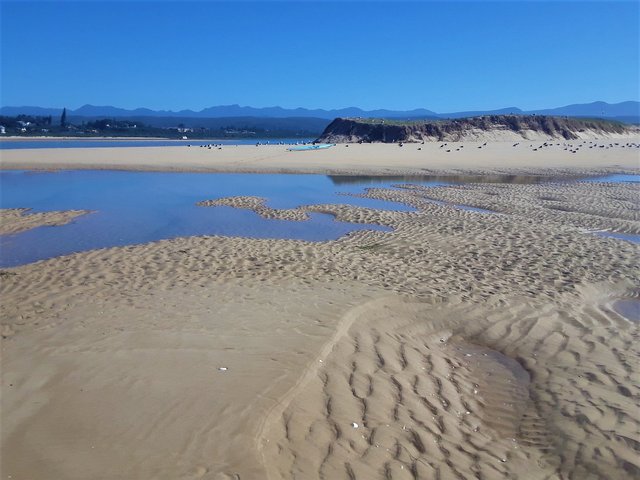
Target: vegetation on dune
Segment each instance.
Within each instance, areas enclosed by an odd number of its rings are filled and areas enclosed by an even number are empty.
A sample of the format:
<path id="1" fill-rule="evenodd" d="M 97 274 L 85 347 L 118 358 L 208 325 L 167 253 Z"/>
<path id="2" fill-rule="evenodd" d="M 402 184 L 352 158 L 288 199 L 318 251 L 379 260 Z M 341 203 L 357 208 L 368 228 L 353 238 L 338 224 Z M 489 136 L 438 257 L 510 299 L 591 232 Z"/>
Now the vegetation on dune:
<path id="1" fill-rule="evenodd" d="M 519 134 L 529 131 L 544 133 L 549 136 L 569 140 L 578 138 L 578 134 L 585 131 L 610 134 L 624 134 L 629 128 L 620 122 L 601 119 L 530 115 L 485 115 L 482 116 L 443 120 L 438 119 L 416 120 L 358 118 L 336 119 L 328 126 L 318 140 L 335 142 L 346 141 L 382 142 L 388 143 L 423 139 L 443 141 L 462 136 L 470 132 L 510 131 Z"/>

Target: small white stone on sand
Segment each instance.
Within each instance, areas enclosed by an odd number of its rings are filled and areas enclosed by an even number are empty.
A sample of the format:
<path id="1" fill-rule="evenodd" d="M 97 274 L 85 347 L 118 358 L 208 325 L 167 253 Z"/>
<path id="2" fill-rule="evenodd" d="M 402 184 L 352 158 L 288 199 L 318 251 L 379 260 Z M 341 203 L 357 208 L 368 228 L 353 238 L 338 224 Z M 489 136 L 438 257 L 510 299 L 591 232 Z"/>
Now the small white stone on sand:
<path id="1" fill-rule="evenodd" d="M 220 371 L 224 371 L 223 372 L 228 370 L 228 368 L 226 367 L 218 367 L 219 372 Z"/>
<path id="2" fill-rule="evenodd" d="M 351 424 L 353 428 L 357 429 L 359 427 L 358 423 L 353 422 L 352 424 Z"/>

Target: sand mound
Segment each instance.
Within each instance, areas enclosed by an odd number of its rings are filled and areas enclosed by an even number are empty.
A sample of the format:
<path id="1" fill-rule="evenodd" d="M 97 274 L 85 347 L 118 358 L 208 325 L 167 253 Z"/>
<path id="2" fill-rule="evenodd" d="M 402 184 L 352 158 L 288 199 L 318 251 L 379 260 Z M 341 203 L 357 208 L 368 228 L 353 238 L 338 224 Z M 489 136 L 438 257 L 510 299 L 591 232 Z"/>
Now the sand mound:
<path id="1" fill-rule="evenodd" d="M 525 300 L 498 301 L 474 311 L 454 299 L 444 303 L 414 303 L 402 298 L 377 300 L 357 309 L 344 319 L 342 329 L 280 406 L 270 414 L 259 440 L 269 479 L 310 478 L 358 479 L 421 478 L 625 478 L 638 473 L 635 448 L 640 424 L 633 414 L 640 391 L 631 375 L 633 358 L 639 352 L 628 343 L 612 339 L 613 350 L 609 350 L 601 333 L 615 325 L 623 338 L 631 326 L 620 324 L 594 302 L 576 312 L 575 308 L 586 297 L 566 296 L 571 309 Z"/>
<path id="2" fill-rule="evenodd" d="M 84 210 L 79 210 L 57 211 L 37 213 L 27 213 L 31 209 L 25 208 L 19 208 L 15 209 L 0 209 L 0 235 L 13 234 L 41 226 L 58 226 L 67 224 L 77 217 L 92 212 Z"/>

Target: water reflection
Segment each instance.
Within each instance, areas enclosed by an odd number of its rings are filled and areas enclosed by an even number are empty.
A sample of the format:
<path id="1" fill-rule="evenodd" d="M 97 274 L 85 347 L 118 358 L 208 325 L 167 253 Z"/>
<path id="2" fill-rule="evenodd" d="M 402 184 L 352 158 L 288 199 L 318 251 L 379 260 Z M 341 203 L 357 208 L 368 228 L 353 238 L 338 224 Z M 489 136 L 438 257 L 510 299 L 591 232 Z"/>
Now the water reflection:
<path id="1" fill-rule="evenodd" d="M 107 247 L 136 244 L 183 236 L 210 235 L 300 239 L 315 241 L 335 239 L 351 231 L 362 229 L 390 230 L 380 226 L 338 222 L 330 215 L 312 214 L 310 220 L 302 222 L 266 219 L 251 211 L 226 207 L 207 208 L 195 206 L 200 201 L 232 196 L 256 196 L 265 198 L 267 207 L 283 209 L 322 204 L 346 204 L 383 210 L 412 211 L 411 207 L 395 202 L 358 197 L 367 186 L 391 188 L 400 182 L 434 186 L 468 182 L 539 183 L 558 180 L 577 181 L 588 177 L 565 177 L 502 175 L 482 176 L 334 176 L 312 175 L 137 172 L 84 170 L 48 172 L 10 171 L 0 172 L 0 208 L 30 208 L 35 212 L 63 210 L 90 210 L 94 213 L 78 218 L 70 224 L 60 227 L 41 227 L 19 234 L 0 237 L 0 267 L 13 266 L 75 252 Z M 638 182 L 640 175 L 599 176 L 599 181 Z M 607 234 L 612 237 L 638 243 L 640 235 Z M 474 207 L 452 205 L 456 207 L 481 213 L 497 213 Z"/>
<path id="2" fill-rule="evenodd" d="M 416 183 L 420 184 L 433 182 L 449 184 L 474 183 L 529 184 L 533 184 L 572 180 L 573 181 L 586 179 L 591 177 L 585 176 L 574 176 L 570 177 L 548 176 L 522 175 L 485 175 L 481 176 L 475 175 L 408 175 L 378 176 L 357 175 L 353 176 L 331 175 L 329 177 L 334 184 L 339 185 L 352 184 L 387 183 L 391 182 L 396 183 Z"/>
<path id="3" fill-rule="evenodd" d="M 636 323 L 640 322 L 640 301 L 636 299 L 618 299 L 613 304 L 613 309 L 618 313 L 629 320 Z"/>

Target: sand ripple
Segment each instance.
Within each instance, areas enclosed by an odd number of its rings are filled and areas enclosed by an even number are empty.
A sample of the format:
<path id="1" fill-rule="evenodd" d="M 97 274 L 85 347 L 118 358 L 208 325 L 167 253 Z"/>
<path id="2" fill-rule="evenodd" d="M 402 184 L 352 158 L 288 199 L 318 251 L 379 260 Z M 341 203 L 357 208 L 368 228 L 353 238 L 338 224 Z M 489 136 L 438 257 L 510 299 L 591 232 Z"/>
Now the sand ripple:
<path id="1" fill-rule="evenodd" d="M 616 184 L 480 185 L 453 187 L 370 189 L 365 195 L 415 206 L 414 212 L 383 211 L 345 205 L 305 206 L 289 216 L 318 210 L 341 220 L 390 226 L 393 232 L 359 231 L 330 242 L 210 237 L 185 238 L 80 253 L 5 270 L 0 277 L 3 366 L 3 452 L 14 472 L 28 472 L 30 478 L 97 478 L 190 478 L 272 478 L 382 479 L 397 478 L 622 479 L 640 476 L 638 325 L 615 311 L 616 299 L 638 300 L 640 245 L 586 233 L 591 229 L 639 232 L 637 186 Z M 504 213 L 488 215 L 453 208 L 451 204 L 471 205 Z M 236 205 L 259 209 L 265 205 L 256 199 Z M 87 450 L 97 436 L 103 440 L 101 451 Z M 218 366 L 232 367 L 221 375 Z"/>

